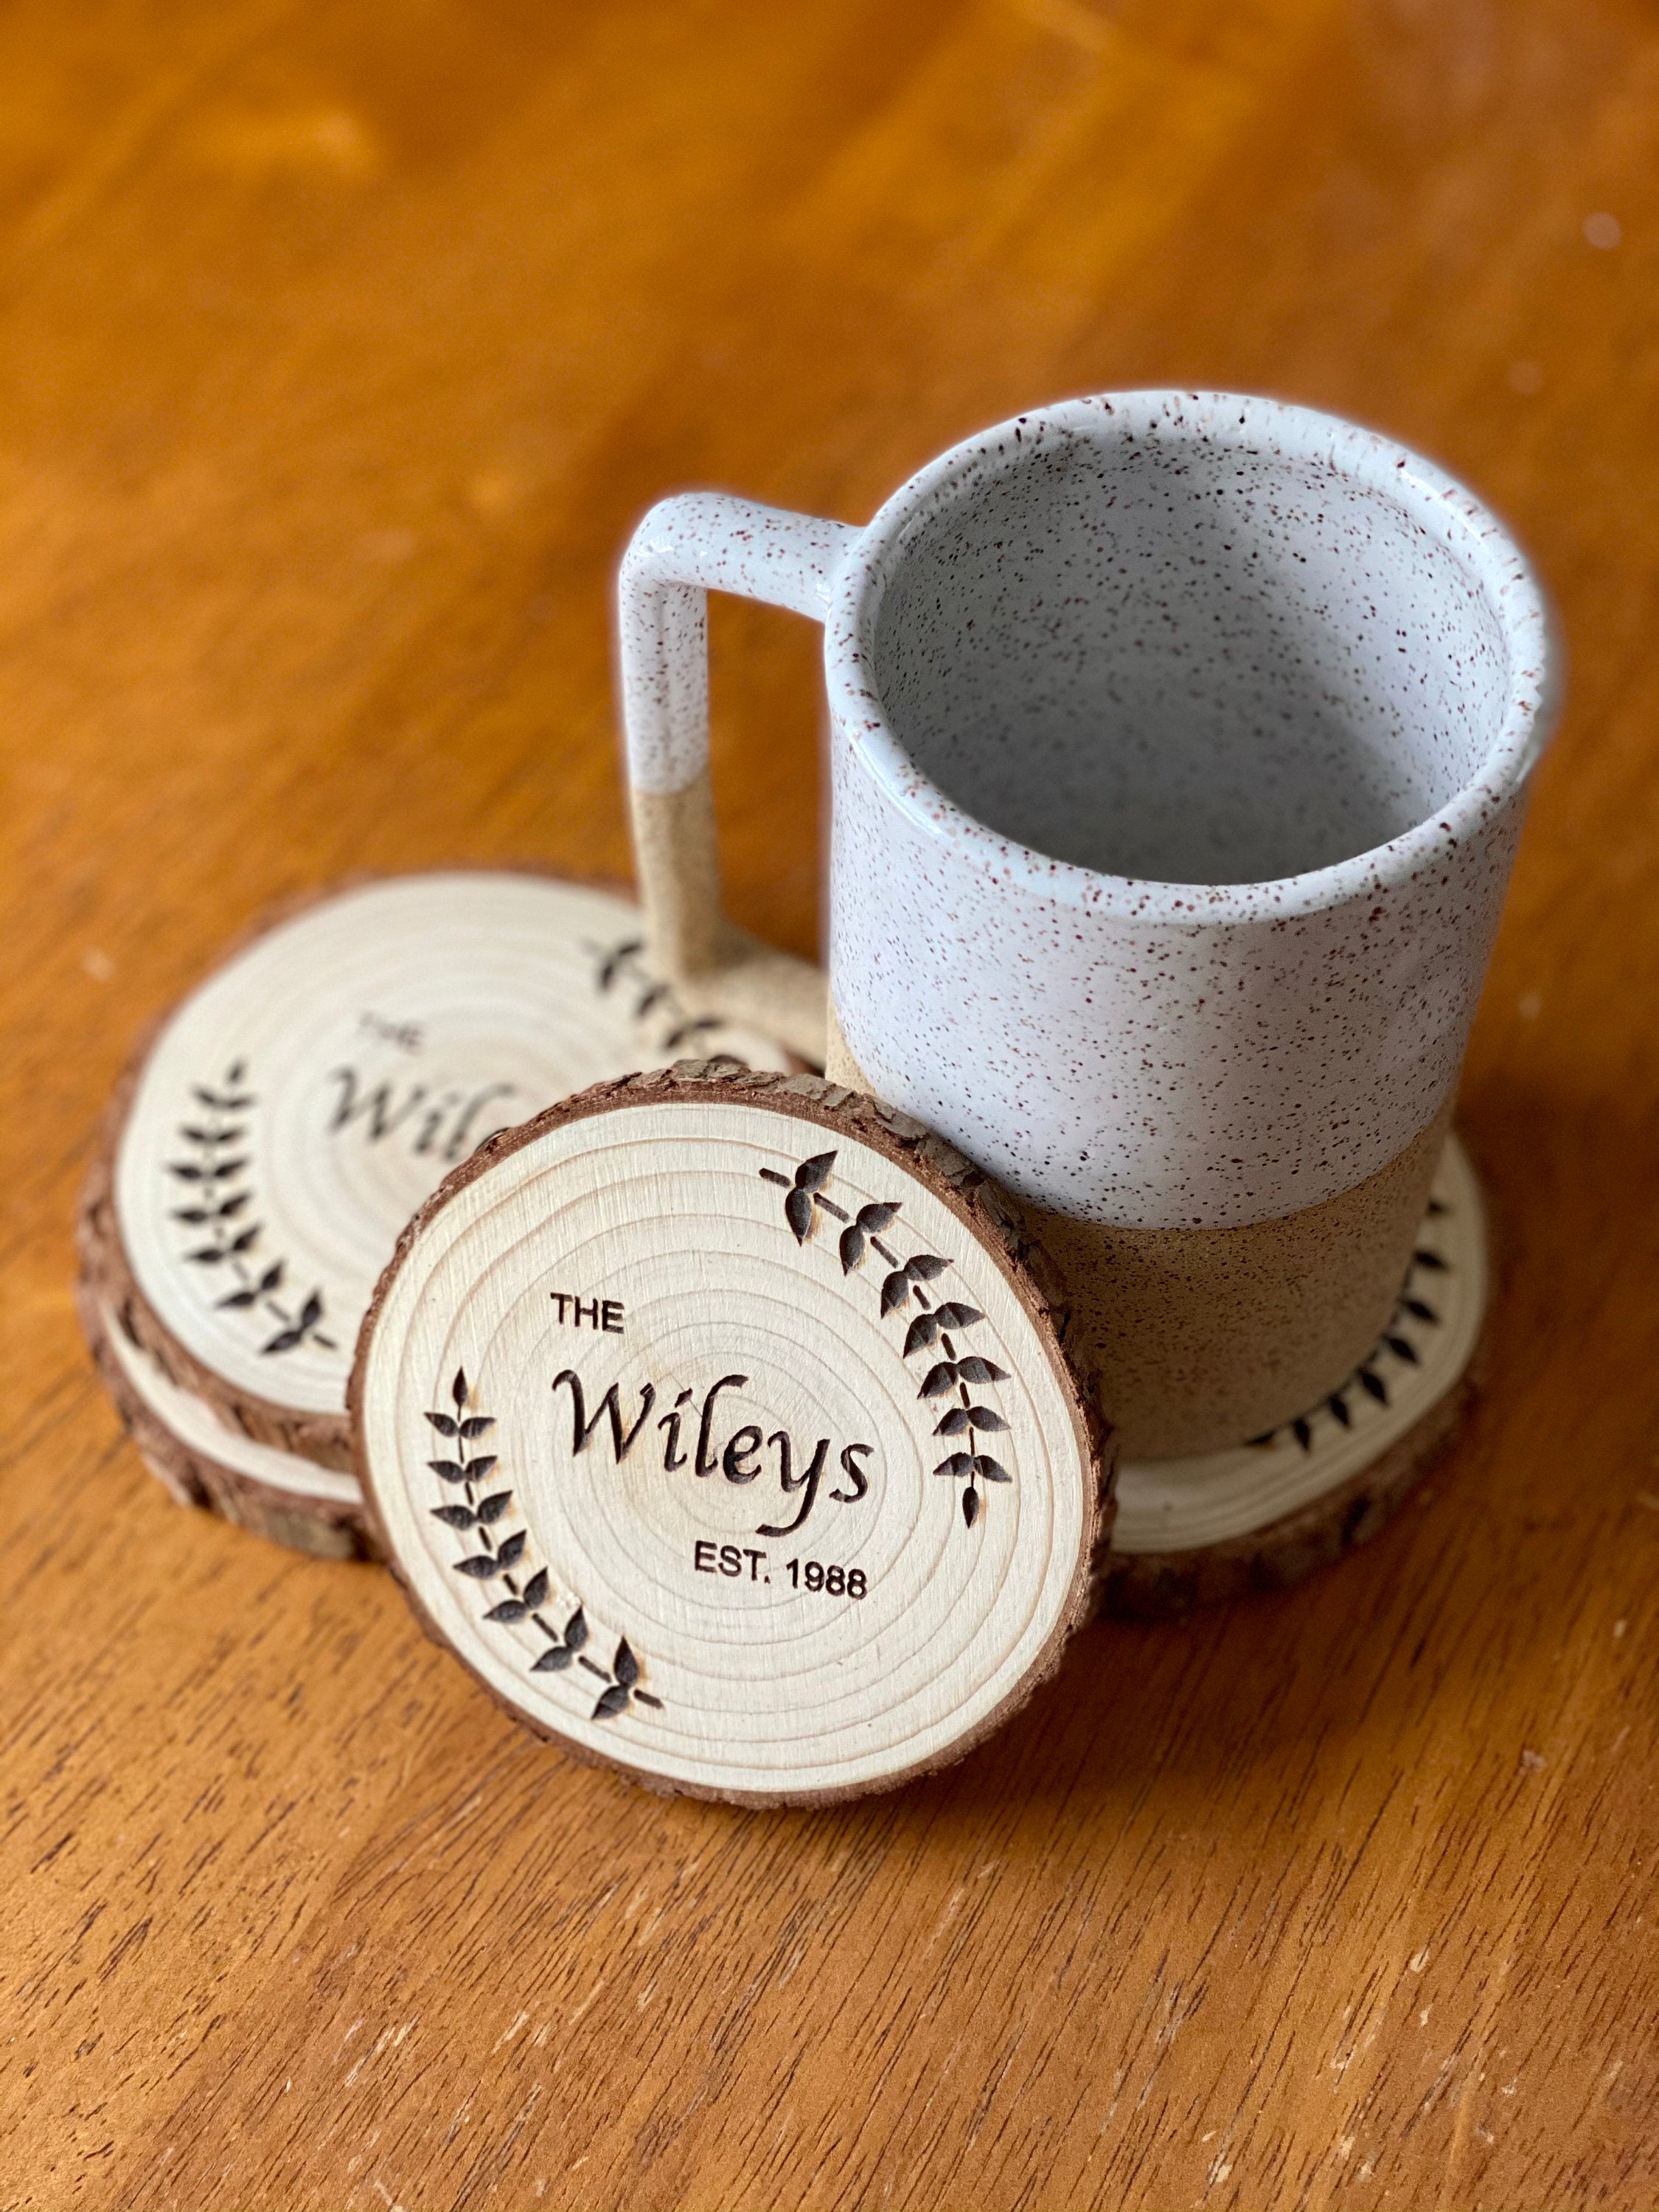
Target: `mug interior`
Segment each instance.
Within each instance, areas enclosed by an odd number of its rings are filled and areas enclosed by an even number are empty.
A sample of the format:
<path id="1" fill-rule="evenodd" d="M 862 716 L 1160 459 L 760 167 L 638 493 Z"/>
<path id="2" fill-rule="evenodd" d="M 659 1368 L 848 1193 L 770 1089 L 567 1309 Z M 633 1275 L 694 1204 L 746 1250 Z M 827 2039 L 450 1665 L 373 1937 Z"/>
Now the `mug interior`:
<path id="1" fill-rule="evenodd" d="M 986 827 L 1053 859 L 1145 882 L 1226 884 L 1269 881 L 1326 867 L 1385 844 L 1435 814 L 1477 775 L 1498 740 L 1514 688 L 1504 625 L 1482 578 L 1401 487 L 1337 471 L 1328 451 L 1240 429 L 1224 438 L 1196 422 L 1135 428 L 1106 415 L 1095 428 L 1001 447 L 997 466 L 963 471 L 904 532 L 902 555 L 889 566 L 870 641 L 876 687 L 889 726 L 921 775 Z M 1294 410 L 1271 410 L 1280 420 L 1318 422 Z"/>

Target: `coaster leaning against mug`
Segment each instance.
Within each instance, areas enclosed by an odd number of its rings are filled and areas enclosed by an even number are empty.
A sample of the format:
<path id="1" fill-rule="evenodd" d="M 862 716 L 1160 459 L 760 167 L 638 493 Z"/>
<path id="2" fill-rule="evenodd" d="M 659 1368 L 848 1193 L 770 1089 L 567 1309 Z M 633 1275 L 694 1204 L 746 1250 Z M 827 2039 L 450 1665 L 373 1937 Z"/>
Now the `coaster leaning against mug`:
<path id="1" fill-rule="evenodd" d="M 1449 1127 L 1452 1098 L 1536 760 L 1554 719 L 1556 681 L 1548 618 L 1529 568 L 1498 522 L 1462 486 L 1417 455 L 1336 418 L 1259 398 L 1150 391 L 1034 410 L 927 464 L 860 531 L 711 494 L 666 500 L 643 520 L 620 574 L 623 695 L 639 870 L 653 954 L 694 1004 L 767 1021 L 806 1053 L 824 1035 L 828 1070 L 927 1121 L 1019 1196 L 1064 1272 L 1127 1462 L 1170 1464 L 1164 1538 L 1183 1552 L 1181 1470 L 1311 1418 L 1365 1364 L 1401 1297 Z M 733 932 L 720 913 L 708 775 L 702 593 L 714 587 L 770 601 L 823 621 L 832 749 L 828 1014 L 821 978 Z M 1349 1520 L 1353 1468 L 1331 1462 L 1330 1510 Z M 1436 1370 L 1438 1405 L 1458 1373 Z"/>
<path id="2" fill-rule="evenodd" d="M 179 1502 L 205 1504 L 276 1540 L 332 1557 L 363 1553 L 370 1542 L 351 1455 L 344 1395 L 359 1321 L 402 1226 L 441 1177 L 490 1133 L 594 1081 L 713 1045 L 775 1070 L 790 1063 L 772 1041 L 686 1010 L 644 963 L 638 911 L 611 894 L 527 872 L 448 871 L 363 883 L 289 907 L 244 942 L 145 1040 L 118 1087 L 81 1204 L 79 1308 L 98 1365 L 148 1463 Z"/>
<path id="3" fill-rule="evenodd" d="M 496 1138 L 453 1173 L 405 1230 L 364 1322 L 350 1386 L 358 1467 L 392 1565 L 422 1620 L 514 1715 L 580 1757 L 604 1759 L 649 1786 L 750 1803 L 823 1802 L 890 1787 L 958 1758 L 1024 1702 L 1088 1614 L 1109 1498 L 1109 1445 L 1065 1343 L 1068 1318 L 1047 1263 L 995 1187 L 916 1122 L 819 1078 L 750 1073 L 724 1060 L 604 1084 Z"/>

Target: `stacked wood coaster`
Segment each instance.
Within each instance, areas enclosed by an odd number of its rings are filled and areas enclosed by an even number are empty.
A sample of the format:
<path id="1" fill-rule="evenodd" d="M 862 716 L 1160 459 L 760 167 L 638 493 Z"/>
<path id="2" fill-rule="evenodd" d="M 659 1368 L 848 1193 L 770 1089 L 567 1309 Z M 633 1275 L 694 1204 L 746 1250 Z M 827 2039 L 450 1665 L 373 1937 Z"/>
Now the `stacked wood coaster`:
<path id="1" fill-rule="evenodd" d="M 1185 1459 L 1122 1462 L 1104 1601 L 1110 1611 L 1155 1618 L 1261 1588 L 1287 1587 L 1375 1534 L 1455 1435 L 1474 1384 L 1490 1287 L 1486 1229 L 1479 1181 L 1456 1137 L 1448 1140 L 1396 1308 L 1368 1355 L 1334 1391 L 1281 1426 L 1230 1449 Z"/>
<path id="2" fill-rule="evenodd" d="M 292 912 L 250 939 L 159 1025 L 119 1085 L 81 1211 L 81 1310 L 100 1367 L 145 1458 L 173 1493 L 301 1549 L 388 1559 L 422 1623 L 524 1723 L 652 1787 L 754 1803 L 820 1802 L 889 1787 L 959 1758 L 1029 1698 L 1097 1606 L 1149 1616 L 1298 1577 L 1374 1533 L 1457 1425 L 1486 1305 L 1486 1242 L 1478 1184 L 1456 1141 L 1449 1144 L 1398 1306 L 1369 1357 L 1316 1407 L 1231 1450 L 1118 1470 L 1063 1281 L 1021 1208 L 945 1142 L 875 1098 L 804 1072 L 770 1040 L 685 1007 L 650 970 L 635 909 L 611 895 L 528 874 L 447 872 L 363 884 Z"/>
<path id="3" fill-rule="evenodd" d="M 1109 1456 L 1089 1389 L 1066 1358 L 1064 1294 L 1012 1209 L 967 1161 L 897 1112 L 813 1077 L 745 1073 L 726 1060 L 602 1085 L 490 1140 L 455 1170 L 406 1229 L 365 1322 L 351 1387 L 358 1468 L 389 1559 L 422 1620 L 513 1714 L 582 1758 L 605 1759 L 653 1787 L 752 1803 L 820 1802 L 888 1787 L 958 1758 L 1029 1698 L 1090 1612 L 1109 1515 Z"/>
<path id="4" fill-rule="evenodd" d="M 770 1040 L 687 1012 L 647 963 L 637 911 L 620 897 L 532 873 L 451 872 L 367 882 L 291 912 L 246 943 L 159 1025 L 118 1085 L 80 1212 L 81 1313 L 101 1371 L 147 1462 L 171 1491 L 281 1541 L 337 1557 L 374 1548 L 353 1467 L 345 1400 L 358 1326 L 401 1229 L 443 1176 L 491 1135 L 597 1080 L 715 1048 L 772 1071 L 797 1065 Z"/>

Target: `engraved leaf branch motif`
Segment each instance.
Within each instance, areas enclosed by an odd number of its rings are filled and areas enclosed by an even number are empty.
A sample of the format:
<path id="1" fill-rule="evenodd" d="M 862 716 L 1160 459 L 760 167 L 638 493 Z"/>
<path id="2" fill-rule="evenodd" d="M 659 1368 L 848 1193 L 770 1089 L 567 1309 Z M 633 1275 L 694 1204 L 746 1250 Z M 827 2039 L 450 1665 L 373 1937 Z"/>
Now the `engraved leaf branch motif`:
<path id="1" fill-rule="evenodd" d="M 901 1212 L 901 1201 L 866 1203 L 851 1216 L 823 1192 L 838 1153 L 831 1150 L 801 1161 L 791 1178 L 771 1168 L 759 1170 L 762 1178 L 785 1189 L 784 1217 L 798 1244 L 805 1245 L 823 1213 L 842 1224 L 837 1251 L 844 1277 L 859 1271 L 872 1251 L 887 1267 L 880 1286 L 879 1310 L 882 1319 L 915 1304 L 901 1350 L 905 1361 L 924 1349 L 942 1352 L 926 1370 L 917 1396 L 926 1402 L 955 1395 L 935 1425 L 935 1436 L 963 1441 L 933 1469 L 936 1474 L 967 1482 L 960 1501 L 966 1527 L 975 1526 L 984 1502 L 978 1485 L 1009 1483 L 1012 1477 L 995 1457 L 980 1447 L 982 1437 L 1007 1431 L 1010 1424 L 996 1407 L 975 1398 L 973 1390 L 1012 1379 L 1007 1371 L 984 1356 L 960 1352 L 955 1340 L 986 1320 L 983 1313 L 965 1303 L 936 1299 L 925 1287 L 945 1273 L 951 1262 L 935 1254 L 918 1251 L 902 1261 L 884 1237 Z"/>
<path id="2" fill-rule="evenodd" d="M 552 1594 L 550 1571 L 544 1565 L 525 1566 L 529 1533 L 523 1528 L 502 1528 L 501 1523 L 516 1518 L 511 1487 L 490 1487 L 500 1462 L 496 1452 L 475 1449 L 495 1425 L 495 1417 L 467 1410 L 473 1396 L 463 1368 L 458 1369 L 449 1389 L 450 1408 L 425 1413 L 425 1419 L 450 1454 L 427 1462 L 434 1474 L 459 1495 L 430 1510 L 433 1516 L 474 1547 L 451 1563 L 455 1572 L 480 1585 L 498 1581 L 506 1593 L 483 1612 L 483 1620 L 504 1627 L 529 1624 L 545 1639 L 527 1669 L 533 1674 L 561 1673 L 578 1665 L 602 1683 L 590 1717 L 596 1720 L 617 1717 L 635 1703 L 660 1711 L 662 1701 L 641 1686 L 642 1666 L 625 1637 L 618 1640 L 609 1668 L 589 1656 L 590 1628 L 580 1598 L 561 1627 L 548 1618 Z"/>
<path id="3" fill-rule="evenodd" d="M 694 1016 L 687 1011 L 671 984 L 652 975 L 644 963 L 645 939 L 633 937 L 607 946 L 587 944 L 585 948 L 595 959 L 594 984 L 601 996 L 623 991 L 632 997 L 631 1015 L 636 1022 L 653 1018 L 665 1025 L 658 1040 L 658 1049 L 667 1053 L 702 1042 L 707 1032 L 726 1026 L 718 1016 Z"/>
<path id="4" fill-rule="evenodd" d="M 335 1341 L 323 1332 L 324 1301 L 320 1288 L 313 1288 L 296 1310 L 276 1295 L 283 1287 L 287 1262 L 255 1256 L 265 1224 L 246 1218 L 257 1203 L 249 1175 L 252 1162 L 246 1147 L 251 1111 L 259 1102 L 247 1087 L 246 1062 L 239 1059 L 228 1066 L 217 1085 L 192 1085 L 193 1111 L 177 1130 L 186 1157 L 165 1163 L 169 1175 L 191 1187 L 189 1203 L 169 1209 L 173 1218 L 192 1232 L 192 1248 L 181 1255 L 189 1265 L 222 1268 L 234 1286 L 216 1302 L 217 1310 L 260 1311 L 279 1325 L 259 1348 L 263 1355 L 285 1354 L 308 1341 L 325 1350 L 337 1349 Z"/>

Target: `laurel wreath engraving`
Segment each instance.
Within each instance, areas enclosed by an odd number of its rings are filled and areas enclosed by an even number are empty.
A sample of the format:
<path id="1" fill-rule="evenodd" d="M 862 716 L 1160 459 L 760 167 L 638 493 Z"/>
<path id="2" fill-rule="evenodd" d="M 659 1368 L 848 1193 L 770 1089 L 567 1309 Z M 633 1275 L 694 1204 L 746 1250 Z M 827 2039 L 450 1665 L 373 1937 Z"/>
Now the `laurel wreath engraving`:
<path id="1" fill-rule="evenodd" d="M 938 1255 L 919 1251 L 902 1261 L 883 1237 L 899 1215 L 901 1201 L 866 1203 L 853 1217 L 823 1194 L 837 1153 L 833 1150 L 799 1162 L 792 1178 L 768 1167 L 759 1170 L 762 1178 L 785 1189 L 784 1218 L 798 1244 L 805 1245 L 814 1231 L 821 1211 L 843 1224 L 837 1249 L 843 1276 L 857 1272 L 872 1249 L 887 1265 L 878 1298 L 882 1319 L 915 1302 L 917 1310 L 908 1322 L 901 1356 L 908 1361 L 916 1352 L 935 1348 L 945 1356 L 928 1366 L 917 1393 L 921 1401 L 935 1401 L 954 1391 L 958 1401 L 944 1411 L 934 1429 L 935 1436 L 967 1440 L 974 1448 L 953 1449 L 934 1467 L 934 1474 L 967 1481 L 961 1502 L 965 1526 L 974 1528 L 984 1502 L 977 1485 L 1008 1483 L 1012 1478 L 997 1459 L 977 1447 L 981 1436 L 1008 1431 L 1009 1423 L 996 1407 L 975 1400 L 972 1389 L 1011 1380 L 1007 1370 L 981 1355 L 959 1353 L 954 1339 L 985 1321 L 981 1310 L 956 1301 L 934 1302 L 923 1286 L 944 1274 L 951 1263 Z"/>
<path id="2" fill-rule="evenodd" d="M 464 1369 L 458 1369 L 450 1387 L 451 1409 L 425 1412 L 425 1419 L 453 1455 L 427 1462 L 441 1482 L 459 1492 L 459 1498 L 431 1509 L 432 1516 L 477 1547 L 451 1563 L 454 1571 L 480 1585 L 499 1579 L 507 1594 L 484 1611 L 483 1620 L 504 1626 L 532 1624 L 545 1640 L 527 1670 L 534 1674 L 561 1672 L 579 1665 L 603 1683 L 590 1717 L 596 1720 L 617 1718 L 635 1703 L 660 1711 L 663 1701 L 641 1686 L 641 1665 L 626 1638 L 619 1639 L 608 1669 L 589 1656 L 590 1628 L 580 1597 L 561 1628 L 545 1617 L 552 1591 L 550 1573 L 544 1565 L 523 1572 L 529 1534 L 522 1528 L 502 1531 L 500 1524 L 514 1516 L 512 1489 L 483 1490 L 500 1464 L 497 1454 L 471 1449 L 496 1425 L 494 1416 L 465 1410 L 473 1399 Z"/>
<path id="3" fill-rule="evenodd" d="M 279 1325 L 259 1348 L 263 1355 L 286 1354 L 308 1341 L 326 1350 L 337 1348 L 321 1327 L 325 1310 L 320 1288 L 313 1288 L 295 1311 L 276 1295 L 283 1285 L 287 1261 L 279 1257 L 267 1263 L 255 1255 L 264 1224 L 243 1218 L 256 1201 L 248 1176 L 250 1157 L 239 1148 L 248 1133 L 246 1117 L 258 1100 L 246 1087 L 246 1062 L 238 1059 L 228 1066 L 216 1086 L 203 1084 L 191 1086 L 198 1111 L 177 1129 L 187 1157 L 166 1162 L 168 1174 L 191 1187 L 191 1203 L 170 1209 L 172 1218 L 205 1239 L 181 1255 L 188 1264 L 223 1268 L 236 1286 L 215 1302 L 217 1309 L 261 1311 Z"/>
<path id="4" fill-rule="evenodd" d="M 1426 1243 L 1413 1250 L 1393 1315 L 1368 1354 L 1334 1392 L 1290 1422 L 1248 1439 L 1252 1447 L 1267 1447 L 1288 1433 L 1304 1453 L 1314 1447 L 1316 1420 L 1326 1413 L 1345 1430 L 1352 1427 L 1354 1411 L 1349 1397 L 1356 1389 L 1385 1407 L 1390 1402 L 1388 1378 L 1383 1370 L 1389 1360 L 1414 1367 L 1421 1364 L 1421 1354 L 1402 1328 L 1407 1318 L 1433 1328 L 1442 1325 L 1440 1313 L 1413 1289 L 1413 1279 L 1420 1273 L 1443 1274 L 1450 1272 L 1451 1262 Z M 1431 1217 L 1444 1216 L 1450 1209 L 1439 1199 L 1431 1199 L 1427 1210 Z"/>

